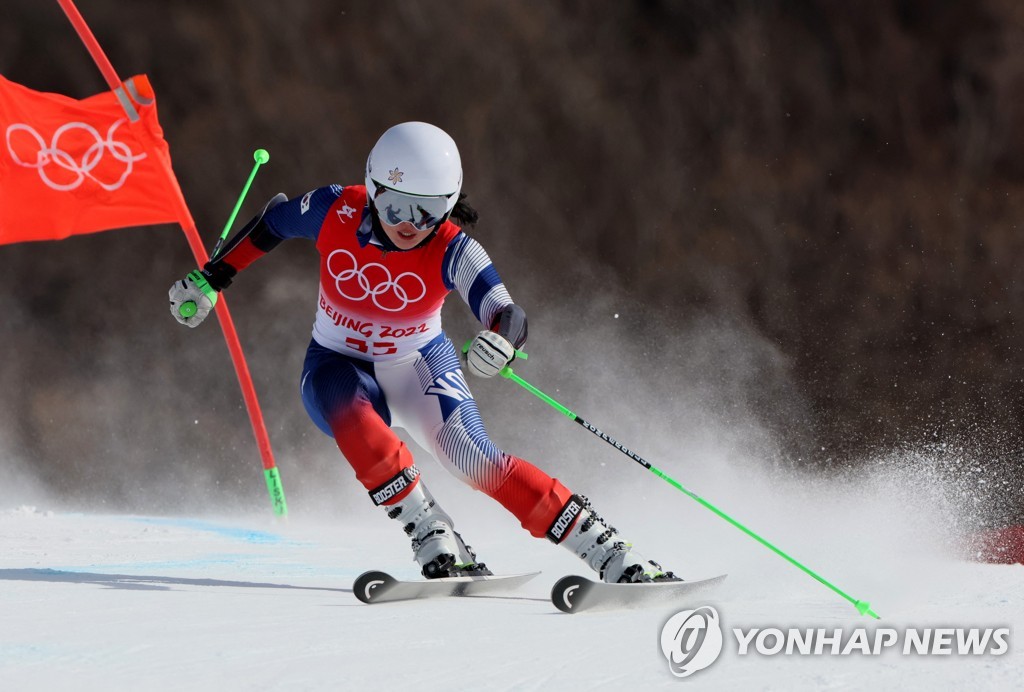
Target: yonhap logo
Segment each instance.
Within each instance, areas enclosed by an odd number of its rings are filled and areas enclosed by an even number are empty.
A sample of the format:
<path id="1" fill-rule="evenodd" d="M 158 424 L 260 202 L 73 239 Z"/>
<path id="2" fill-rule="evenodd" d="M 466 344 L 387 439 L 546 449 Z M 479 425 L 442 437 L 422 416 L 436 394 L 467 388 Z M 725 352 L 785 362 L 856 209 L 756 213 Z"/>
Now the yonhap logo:
<path id="1" fill-rule="evenodd" d="M 663 626 L 660 639 L 662 653 L 667 658 L 671 673 L 677 677 L 684 678 L 708 667 L 719 657 L 723 644 L 723 636 L 718 613 L 712 606 L 703 606 L 693 610 L 682 611 L 671 617 Z"/>
<path id="2" fill-rule="evenodd" d="M 708 667 L 718 659 L 728 638 L 731 653 L 738 657 L 810 656 L 820 658 L 831 657 L 838 658 L 897 656 L 961 657 L 1004 656 L 1011 650 L 1011 628 L 1006 626 L 940 627 L 777 627 L 730 627 L 731 637 L 722 629 L 718 612 L 710 605 L 676 613 L 663 626 L 660 637 L 661 650 L 673 676 L 684 678 Z"/>
<path id="3" fill-rule="evenodd" d="M 744 656 L 754 653 L 763 656 L 790 655 L 835 656 L 881 656 L 893 650 L 903 655 L 944 656 L 1002 656 L 1010 649 L 1010 631 L 1009 627 L 991 628 L 955 628 L 949 627 L 900 629 L 888 627 L 869 628 L 859 627 L 849 631 L 842 628 L 769 628 L 732 629 L 737 646 L 737 655 Z"/>

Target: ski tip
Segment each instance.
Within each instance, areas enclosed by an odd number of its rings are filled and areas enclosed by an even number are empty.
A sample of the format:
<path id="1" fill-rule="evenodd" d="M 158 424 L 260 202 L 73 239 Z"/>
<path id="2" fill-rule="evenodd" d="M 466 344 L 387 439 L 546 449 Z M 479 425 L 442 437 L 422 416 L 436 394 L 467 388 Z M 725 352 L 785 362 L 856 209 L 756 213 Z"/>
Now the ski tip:
<path id="1" fill-rule="evenodd" d="M 551 599 L 556 608 L 565 613 L 572 614 L 582 609 L 583 597 L 592 585 L 592 581 L 580 576 L 571 575 L 559 579 L 552 588 Z"/>
<path id="2" fill-rule="evenodd" d="M 384 572 L 374 570 L 365 572 L 356 579 L 353 584 L 353 592 L 356 598 L 362 602 L 368 604 L 372 603 L 387 590 L 389 586 L 395 583 L 395 579 L 388 574 Z"/>

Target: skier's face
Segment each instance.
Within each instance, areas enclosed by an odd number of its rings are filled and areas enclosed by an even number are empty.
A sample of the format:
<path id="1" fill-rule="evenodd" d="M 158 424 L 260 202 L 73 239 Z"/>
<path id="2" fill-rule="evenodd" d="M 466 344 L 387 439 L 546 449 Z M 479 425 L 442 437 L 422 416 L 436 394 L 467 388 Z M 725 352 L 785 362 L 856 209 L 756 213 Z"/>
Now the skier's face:
<path id="1" fill-rule="evenodd" d="M 419 230 L 411 223 L 405 222 L 395 225 L 388 224 L 381 218 L 381 226 L 392 243 L 401 250 L 408 250 L 414 248 L 424 241 L 433 229 Z"/>

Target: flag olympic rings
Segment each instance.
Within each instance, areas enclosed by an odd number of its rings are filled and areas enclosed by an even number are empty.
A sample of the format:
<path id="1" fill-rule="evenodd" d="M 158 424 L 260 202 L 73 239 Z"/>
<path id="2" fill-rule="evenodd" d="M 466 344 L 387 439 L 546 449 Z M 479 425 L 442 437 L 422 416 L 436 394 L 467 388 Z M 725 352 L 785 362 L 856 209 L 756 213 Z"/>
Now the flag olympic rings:
<path id="1" fill-rule="evenodd" d="M 93 126 L 80 122 L 70 122 L 57 129 L 48 147 L 41 135 L 32 126 L 22 123 L 11 124 L 6 131 L 6 142 L 9 153 L 16 164 L 25 167 L 37 169 L 43 182 L 54 190 L 63 191 L 77 189 L 88 176 L 108 192 L 119 189 L 132 172 L 134 163 L 146 157 L 145 153 L 134 155 L 128 145 L 113 138 L 116 129 L 128 119 L 122 118 L 111 125 L 104 140 Z M 75 129 L 82 129 L 96 140 L 84 153 L 79 161 L 71 154 L 59 147 L 59 140 L 66 133 Z M 125 169 L 116 182 L 104 182 L 91 174 L 107 151 L 117 160 L 125 164 Z M 21 160 L 12 146 L 12 133 L 23 130 L 34 138 L 39 148 L 34 162 Z M 74 174 L 76 179 L 69 183 L 57 183 L 47 176 L 46 169 L 50 163 Z"/>

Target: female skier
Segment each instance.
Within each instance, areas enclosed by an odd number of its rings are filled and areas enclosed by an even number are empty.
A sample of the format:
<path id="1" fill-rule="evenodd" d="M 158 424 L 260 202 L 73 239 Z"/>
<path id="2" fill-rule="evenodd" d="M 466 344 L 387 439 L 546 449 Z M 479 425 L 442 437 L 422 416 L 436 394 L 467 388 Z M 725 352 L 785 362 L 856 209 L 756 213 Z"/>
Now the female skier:
<path id="1" fill-rule="evenodd" d="M 401 427 L 459 478 L 502 504 L 534 537 L 545 537 L 577 554 L 607 582 L 641 582 L 676 578 L 640 554 L 592 509 L 588 501 L 525 460 L 499 450 L 486 433 L 453 345 L 441 328 L 441 305 L 449 292 L 456 289 L 485 328 L 473 339 L 464 363 L 471 374 L 490 379 L 511 362 L 528 337 L 525 311 L 513 302 L 484 249 L 459 228 L 477 221 L 477 213 L 463 200 L 461 160 L 454 140 L 440 128 L 422 122 L 407 122 L 386 130 L 369 154 L 364 185 L 322 187 L 290 200 L 279 194 L 231 240 L 222 253 L 169 289 L 171 312 L 179 322 L 195 328 L 206 316 L 235 275 L 287 238 L 314 240 L 320 255 L 320 286 L 317 312 L 301 378 L 301 398 L 312 421 L 334 440 L 376 506 L 383 506 L 411 537 L 414 557 L 426 578 L 492 574 L 454 530 L 453 521 L 428 491 L 409 450 L 391 428 Z M 198 308 L 191 317 L 183 317 L 178 307 L 191 300 Z"/>

